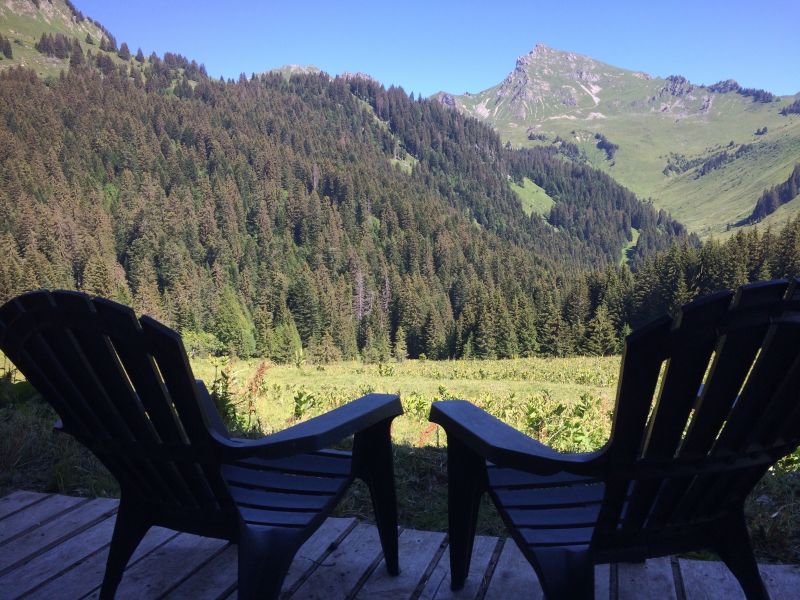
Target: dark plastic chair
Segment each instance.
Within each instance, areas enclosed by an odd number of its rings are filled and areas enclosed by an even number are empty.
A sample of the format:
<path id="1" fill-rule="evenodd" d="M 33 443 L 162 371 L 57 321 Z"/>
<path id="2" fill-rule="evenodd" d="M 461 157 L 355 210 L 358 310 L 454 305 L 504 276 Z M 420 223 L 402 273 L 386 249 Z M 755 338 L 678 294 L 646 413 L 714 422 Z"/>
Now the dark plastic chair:
<path id="1" fill-rule="evenodd" d="M 238 594 L 240 598 L 276 598 L 296 551 L 330 513 L 355 477 L 363 478 L 371 493 L 380 539 L 389 573 L 399 573 L 397 519 L 390 433 L 392 419 L 403 412 L 397 396 L 370 394 L 334 410 L 259 440 L 231 439 L 203 383 L 194 379 L 180 336 L 149 317 L 138 319 L 128 307 L 79 293 L 37 291 L 17 297 L 0 308 L 0 348 L 59 414 L 58 429 L 71 434 L 90 449 L 120 482 L 121 498 L 100 597 L 113 598 L 129 559 L 149 528 L 155 525 L 238 543 Z M 352 453 L 324 449 L 349 435 L 354 436 Z"/>
<path id="2" fill-rule="evenodd" d="M 703 298 L 684 306 L 674 319 L 663 317 L 629 335 L 623 356 L 612 431 L 609 442 L 597 452 L 578 454 L 559 453 L 510 427 L 466 401 L 434 402 L 429 418 L 446 429 L 448 441 L 450 558 L 452 589 L 462 588 L 469 570 L 479 499 L 487 489 L 516 543 L 537 572 L 547 599 L 592 598 L 594 564 L 621 561 L 640 562 L 648 558 L 707 548 L 719 554 L 750 599 L 768 598 L 753 553 L 743 513 L 745 498 L 771 465 L 797 448 L 800 437 L 800 280 L 763 282 Z"/>

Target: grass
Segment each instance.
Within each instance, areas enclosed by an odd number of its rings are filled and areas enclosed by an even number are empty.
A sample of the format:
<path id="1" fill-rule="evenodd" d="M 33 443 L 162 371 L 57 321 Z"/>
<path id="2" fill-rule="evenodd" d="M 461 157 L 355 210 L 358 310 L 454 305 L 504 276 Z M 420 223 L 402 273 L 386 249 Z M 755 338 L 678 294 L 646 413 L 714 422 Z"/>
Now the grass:
<path id="1" fill-rule="evenodd" d="M 546 191 L 527 177 L 523 179 L 523 185 L 521 186 L 510 180 L 510 186 L 512 190 L 517 196 L 522 206 L 524 212 L 528 216 L 535 212 L 543 216 L 547 216 L 555 202 L 546 192 Z"/>
<path id="2" fill-rule="evenodd" d="M 579 357 L 561 359 L 534 358 L 499 361 L 413 361 L 373 365 L 351 362 L 323 366 L 305 365 L 274 365 L 255 360 L 193 359 L 194 374 L 210 384 L 225 382 L 224 395 L 236 409 L 238 430 L 251 436 L 281 430 L 301 419 L 320 414 L 371 391 L 400 393 L 405 413 L 396 419 L 392 429 L 400 519 L 404 526 L 429 530 L 446 530 L 446 435 L 426 420 L 432 400 L 465 397 L 519 429 L 562 451 L 584 451 L 599 447 L 608 439 L 620 357 Z M 7 367 L 0 381 L 0 495 L 19 488 L 95 496 L 118 496 L 118 485 L 94 457 L 70 437 L 51 432 L 55 415 L 28 384 L 10 376 Z M 800 489 L 799 454 L 771 470 L 748 500 L 747 511 L 759 560 L 800 563 L 800 506 L 796 497 Z M 372 519 L 367 489 L 357 481 L 339 507 L 337 514 Z M 477 531 L 490 535 L 505 535 L 503 524 L 488 499 L 484 497 Z"/>

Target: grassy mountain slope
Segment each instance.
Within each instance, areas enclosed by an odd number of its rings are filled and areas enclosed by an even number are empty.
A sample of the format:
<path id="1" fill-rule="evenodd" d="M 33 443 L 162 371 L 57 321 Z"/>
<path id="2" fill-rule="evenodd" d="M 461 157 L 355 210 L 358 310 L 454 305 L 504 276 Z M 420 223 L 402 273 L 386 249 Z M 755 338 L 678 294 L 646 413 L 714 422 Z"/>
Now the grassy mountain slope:
<path id="1" fill-rule="evenodd" d="M 62 0 L 38 0 L 38 8 L 33 0 L 3 0 L 0 4 L 0 33 L 12 41 L 13 58 L 0 60 L 0 70 L 15 66 L 22 66 L 32 69 L 41 77 L 55 76 L 68 65 L 68 59 L 60 59 L 39 53 L 34 47 L 44 33 L 54 34 L 59 33 L 79 40 L 84 50 L 98 51 L 98 45 L 104 34 L 100 26 L 72 9 Z M 87 34 L 91 37 L 95 44 L 86 44 Z"/>
<path id="2" fill-rule="evenodd" d="M 780 110 L 795 99 L 789 96 L 762 103 L 732 90 L 723 92 L 692 84 L 681 77 L 657 78 L 611 66 L 577 54 L 555 50 L 539 45 L 529 54 L 518 59 L 514 71 L 501 83 L 480 93 L 457 96 L 439 93 L 438 100 L 487 122 L 516 147 L 551 144 L 559 138 L 576 145 L 581 152 L 581 159 L 609 174 L 642 197 L 651 197 L 656 205 L 667 210 L 701 236 L 726 233 L 728 226 L 748 215 L 763 190 L 784 180 L 800 157 L 800 115 L 780 115 Z M 702 164 L 720 154 L 749 144 L 753 146 L 743 155 L 701 176 Z M 599 133 L 618 147 L 612 156 L 597 147 Z M 665 170 L 670 163 L 690 166 L 685 171 Z M 783 213 L 796 214 L 800 208 L 789 203 Z M 755 134 L 766 127 L 766 134 Z"/>

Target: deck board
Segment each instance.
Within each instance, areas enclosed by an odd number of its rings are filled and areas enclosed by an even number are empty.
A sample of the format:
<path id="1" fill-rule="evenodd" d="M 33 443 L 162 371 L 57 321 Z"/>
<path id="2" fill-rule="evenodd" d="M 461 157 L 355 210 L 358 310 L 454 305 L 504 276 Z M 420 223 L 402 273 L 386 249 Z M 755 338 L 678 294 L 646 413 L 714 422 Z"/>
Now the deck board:
<path id="1" fill-rule="evenodd" d="M 508 538 L 504 544 L 498 561 L 486 592 L 486 598 L 525 598 L 531 600 L 542 600 L 543 592 L 537 576 L 515 542 Z"/>
<path id="2" fill-rule="evenodd" d="M 411 598 L 439 550 L 445 538 L 445 534 L 425 531 L 404 530 L 399 538 L 400 574 L 396 577 L 389 576 L 383 559 L 357 594 L 356 600 L 404 598 Z"/>
<path id="3" fill-rule="evenodd" d="M 333 598 L 347 598 L 378 563 L 381 556 L 380 545 L 376 528 L 365 523 L 358 523 L 338 546 L 297 590 L 291 597 L 312 600 L 329 600 Z"/>
<path id="4" fill-rule="evenodd" d="M 48 600 L 58 598 L 72 599 L 81 598 L 96 591 L 100 586 L 105 570 L 105 566 L 110 546 L 106 545 L 99 550 L 74 564 L 69 570 L 45 582 L 31 592 L 26 598 L 33 600 Z M 174 531 L 159 527 L 155 527 L 150 530 L 142 541 L 129 562 L 128 569 L 132 568 L 136 563 L 155 549 L 177 535 Z M 110 541 L 110 535 L 106 541 Z"/>
<path id="5" fill-rule="evenodd" d="M 450 576 L 449 551 L 443 552 L 420 595 L 419 600 L 474 600 L 480 590 L 490 561 L 498 543 L 498 538 L 483 536 L 476 536 L 469 572 L 464 587 L 455 593 L 450 587 Z"/>
<path id="6" fill-rule="evenodd" d="M 57 495 L 52 495 L 15 513 L 0 521 L 0 546 L 20 535 L 37 527 L 58 515 L 87 501 L 85 498 Z"/>
<path id="7" fill-rule="evenodd" d="M 19 537 L 5 547 L 0 555 L 0 576 L 19 563 L 54 546 L 81 531 L 111 515 L 116 511 L 118 503 L 111 499 L 95 499 L 83 504 L 68 512 L 48 526 L 38 527 Z"/>
<path id="8" fill-rule="evenodd" d="M 29 491 L 16 491 L 0 498 L 0 520 L 36 502 L 38 502 L 48 497 L 50 495 L 42 493 Z"/>
<path id="9" fill-rule="evenodd" d="M 478 535 L 466 587 L 457 592 L 450 591 L 449 556 L 445 533 L 407 530 L 400 531 L 400 576 L 387 576 L 375 527 L 351 518 L 331 518 L 299 550 L 284 583 L 282 598 L 335 600 L 348 598 L 398 600 L 502 600 L 519 597 L 534 599 L 543 597 L 536 575 L 513 541 Z M 6 533 L 0 546 L 0 594 L 1 598 L 65 599 L 98 597 L 118 505 L 116 500 L 75 498 L 29 492 L 14 492 L 0 499 L 0 534 Z M 236 599 L 237 549 L 226 542 L 154 527 L 147 535 L 128 564 L 117 598 Z M 744 597 L 735 579 L 721 562 L 663 558 L 640 564 L 598 565 L 595 571 L 595 598 L 615 600 L 637 598 L 735 599 Z M 800 565 L 759 565 L 773 600 L 793 599 L 800 588 Z"/>
<path id="10" fill-rule="evenodd" d="M 618 563 L 618 596 L 620 600 L 676 600 L 677 596 L 676 586 L 672 569 L 671 560 L 667 557 L 647 560 L 643 563 Z"/>

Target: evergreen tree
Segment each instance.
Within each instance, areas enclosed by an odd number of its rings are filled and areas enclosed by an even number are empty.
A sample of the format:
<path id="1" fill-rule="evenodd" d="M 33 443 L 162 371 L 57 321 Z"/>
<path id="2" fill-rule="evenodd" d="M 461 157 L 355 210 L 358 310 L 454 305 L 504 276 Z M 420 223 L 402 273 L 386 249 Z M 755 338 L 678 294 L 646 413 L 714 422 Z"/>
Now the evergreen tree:
<path id="1" fill-rule="evenodd" d="M 118 53 L 119 58 L 125 61 L 129 61 L 131 57 L 131 54 L 127 43 L 123 42 L 120 46 Z"/>
<path id="2" fill-rule="evenodd" d="M 537 338 L 536 323 L 536 319 L 532 303 L 526 298 L 516 298 L 514 314 L 520 356 L 527 357 L 535 356 L 539 351 L 539 344 Z"/>
<path id="3" fill-rule="evenodd" d="M 227 348 L 230 353 L 242 357 L 249 357 L 254 355 L 256 350 L 256 343 L 251 323 L 234 290 L 226 284 L 220 291 L 219 298 L 219 305 L 215 313 L 214 333 Z"/>
<path id="4" fill-rule="evenodd" d="M 400 325 L 395 334 L 395 341 L 393 355 L 397 362 L 403 362 L 407 357 L 406 334 L 404 328 Z"/>
<path id="5" fill-rule="evenodd" d="M 447 340 L 446 331 L 441 317 L 437 310 L 432 310 L 428 315 L 424 326 L 425 336 L 425 354 L 430 359 L 438 359 L 447 358 Z"/>
<path id="6" fill-rule="evenodd" d="M 496 302 L 497 308 L 495 324 L 495 331 L 496 337 L 495 348 L 497 357 L 503 359 L 513 358 L 519 355 L 519 348 L 516 330 L 511 316 L 503 303 L 497 297 Z"/>
<path id="7" fill-rule="evenodd" d="M 317 289 L 310 271 L 306 268 L 299 275 L 289 289 L 287 299 L 287 304 L 293 316 L 304 347 L 308 347 L 319 333 L 320 325 L 320 307 Z"/>
<path id="8" fill-rule="evenodd" d="M 584 349 L 587 354 L 598 356 L 603 356 L 612 354 L 617 351 L 617 336 L 606 306 L 602 303 L 596 310 L 594 315 L 587 325 L 587 331 Z"/>
<path id="9" fill-rule="evenodd" d="M 98 253 L 92 253 L 89 258 L 84 269 L 83 274 L 81 288 L 86 293 L 107 298 L 111 296 L 114 288 L 113 282 L 110 270 L 105 262 Z"/>

